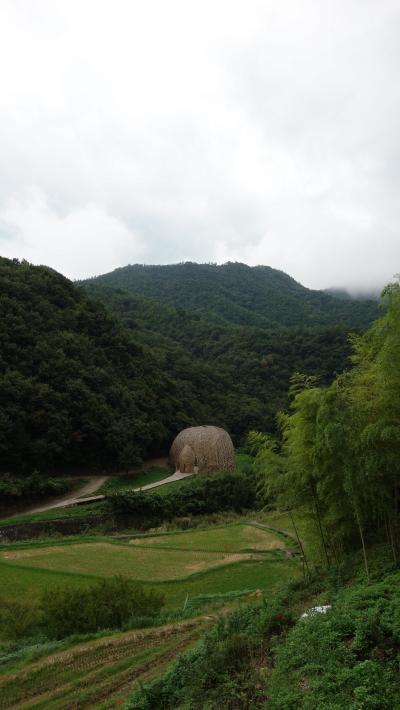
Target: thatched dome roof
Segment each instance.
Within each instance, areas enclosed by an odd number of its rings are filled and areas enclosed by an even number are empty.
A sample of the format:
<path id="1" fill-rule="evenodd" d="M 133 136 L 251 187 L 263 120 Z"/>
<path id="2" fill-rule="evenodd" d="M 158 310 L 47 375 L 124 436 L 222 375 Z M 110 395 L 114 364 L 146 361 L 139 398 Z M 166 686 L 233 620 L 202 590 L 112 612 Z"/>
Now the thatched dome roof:
<path id="1" fill-rule="evenodd" d="M 185 471 L 193 471 L 194 466 L 198 466 L 199 471 L 210 471 L 232 469 L 235 467 L 235 459 L 233 443 L 229 435 L 224 429 L 213 426 L 200 426 L 196 427 L 189 427 L 178 434 L 173 443 L 170 452 L 169 458 L 170 464 L 181 471 L 180 465 L 185 466 Z"/>

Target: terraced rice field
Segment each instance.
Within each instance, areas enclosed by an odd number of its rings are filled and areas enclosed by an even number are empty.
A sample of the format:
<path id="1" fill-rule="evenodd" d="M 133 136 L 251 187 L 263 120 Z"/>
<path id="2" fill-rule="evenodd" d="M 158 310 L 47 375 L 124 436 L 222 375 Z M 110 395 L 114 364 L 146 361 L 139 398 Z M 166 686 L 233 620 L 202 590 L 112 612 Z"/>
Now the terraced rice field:
<path id="1" fill-rule="evenodd" d="M 206 594 L 223 594 L 230 591 L 245 590 L 261 588 L 270 591 L 282 580 L 299 573 L 299 565 L 283 556 L 285 541 L 279 536 L 250 524 L 236 524 L 197 530 L 157 535 L 144 535 L 124 540 L 112 538 L 77 538 L 49 543 L 38 542 L 4 545 L 0 548 L 0 587 L 2 596 L 37 601 L 45 589 L 69 585 L 81 587 L 94 582 L 100 577 L 122 574 L 148 587 L 154 586 L 165 595 L 166 609 L 181 607 L 186 598 Z"/>
<path id="2" fill-rule="evenodd" d="M 0 676 L 0 710 L 7 710 L 11 708 L 62 710 L 85 709 L 83 708 L 109 709 L 121 707 L 124 700 L 135 684 L 161 672 L 168 663 L 179 653 L 195 643 L 203 629 L 212 622 L 212 618 L 201 617 L 192 620 L 147 630 L 120 633 L 72 646 L 67 650 L 52 654 L 39 660 L 26 664 L 23 668 L 10 671 Z"/>
<path id="3" fill-rule="evenodd" d="M 131 539 L 130 544 L 118 544 L 114 542 L 92 542 L 63 545 L 36 546 L 8 549 L 0 552 L 0 559 L 18 565 L 77 573 L 107 576 L 120 574 L 134 579 L 154 581 L 180 578 L 216 567 L 241 561 L 254 559 L 260 552 L 275 549 L 282 549 L 285 545 L 278 537 L 254 526 L 246 525 L 236 525 L 223 528 L 149 537 L 148 536 Z"/>
<path id="4" fill-rule="evenodd" d="M 166 596 L 165 611 L 181 609 L 194 599 L 193 609 L 205 607 L 196 606 L 196 598 L 200 596 L 209 610 L 218 595 L 240 590 L 241 595 L 260 588 L 267 598 L 286 579 L 300 573 L 299 564 L 285 556 L 285 542 L 282 537 L 249 523 L 241 523 L 191 531 L 143 535 L 132 538 L 80 538 L 4 545 L 0 546 L 0 587 L 2 596 L 37 603 L 44 590 L 67 585 L 84 587 L 103 577 L 122 573 L 142 585 L 155 588 Z M 105 635 L 93 640 L 66 646 L 69 641 L 57 642 L 65 650 L 55 650 L 52 644 L 34 650 L 36 660 L 19 660 L 13 656 L 0 666 L 0 710 L 15 708 L 42 710 L 80 710 L 87 708 L 106 710 L 121 707 L 136 684 L 161 673 L 177 654 L 195 643 L 206 627 L 216 622 L 216 616 L 202 616 L 155 628 Z M 29 649 L 26 659 L 33 658 Z"/>
<path id="5" fill-rule="evenodd" d="M 284 541 L 277 535 L 254 525 L 246 524 L 233 524 L 202 530 L 194 530 L 182 532 L 177 532 L 153 536 L 149 535 L 133 538 L 131 544 L 137 546 L 145 546 L 169 548 L 184 550 L 233 553 L 241 553 L 247 551 L 265 551 L 273 549 L 282 549 L 285 545 Z"/>
<path id="6" fill-rule="evenodd" d="M 36 550 L 18 550 L 8 553 L 1 553 L 2 558 L 11 562 L 16 565 L 31 566 L 37 568 L 63 570 L 74 573 L 93 574 L 102 576 L 121 575 L 135 579 L 146 580 L 176 579 L 214 567 L 250 558 L 250 553 L 234 554 L 228 553 L 182 550 L 169 550 L 164 553 L 157 549 L 149 548 L 131 547 L 106 543 L 89 543 L 66 546 L 57 546 Z"/>

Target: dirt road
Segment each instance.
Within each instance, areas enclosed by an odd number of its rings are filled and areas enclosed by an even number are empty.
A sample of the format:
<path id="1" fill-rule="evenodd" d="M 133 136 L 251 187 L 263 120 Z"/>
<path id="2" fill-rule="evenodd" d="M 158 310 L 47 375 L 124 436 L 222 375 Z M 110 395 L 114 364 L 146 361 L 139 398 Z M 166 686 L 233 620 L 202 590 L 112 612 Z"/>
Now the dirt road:
<path id="1" fill-rule="evenodd" d="M 7 516 L 7 518 L 28 514 L 43 512 L 56 508 L 66 507 L 77 503 L 90 502 L 97 499 L 94 495 L 111 476 L 106 475 L 101 476 L 85 476 L 86 482 L 82 487 L 77 489 L 62 497 L 50 500 L 46 503 L 40 506 L 34 506 Z M 167 466 L 167 459 L 164 457 L 161 458 L 151 459 L 142 464 L 141 469 L 147 469 L 152 467 Z M 153 484 L 142 487 L 142 490 L 164 484 L 164 480 Z M 123 475 L 123 472 L 115 472 L 113 476 Z M 168 481 L 169 482 L 179 479 L 171 477 Z M 104 497 L 99 495 L 98 499 L 100 500 Z"/>
<path id="2" fill-rule="evenodd" d="M 46 504 L 41 506 L 29 508 L 23 511 L 23 514 L 28 514 L 42 512 L 55 508 L 68 506 L 78 502 L 80 498 L 88 496 L 94 493 L 105 483 L 109 476 L 85 476 L 88 480 L 83 486 L 68 494 L 57 499 L 54 499 Z M 15 515 L 21 515 L 21 511 Z"/>

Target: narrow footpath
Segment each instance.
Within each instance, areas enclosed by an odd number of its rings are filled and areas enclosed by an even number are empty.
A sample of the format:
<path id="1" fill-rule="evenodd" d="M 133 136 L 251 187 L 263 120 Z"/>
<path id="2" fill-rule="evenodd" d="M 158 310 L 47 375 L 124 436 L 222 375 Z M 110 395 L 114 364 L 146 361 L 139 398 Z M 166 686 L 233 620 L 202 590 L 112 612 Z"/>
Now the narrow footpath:
<path id="1" fill-rule="evenodd" d="M 104 475 L 102 476 L 86 476 L 87 482 L 81 487 L 65 496 L 54 499 L 41 506 L 37 506 L 21 511 L 10 517 L 16 517 L 22 514 L 31 514 L 43 512 L 57 508 L 61 508 L 66 507 L 99 501 L 106 497 L 102 494 L 95 494 L 111 476 Z M 183 473 L 176 471 L 175 473 L 161 480 L 133 489 L 135 491 L 144 491 L 175 482 L 193 475 L 192 473 Z M 155 459 L 145 462 L 142 468 L 145 469 L 155 466 L 166 465 L 166 459 Z"/>
<path id="2" fill-rule="evenodd" d="M 109 476 L 86 476 L 88 479 L 87 483 L 83 486 L 67 496 L 53 500 L 45 505 L 28 509 L 23 512 L 29 514 L 34 513 L 44 512 L 54 508 L 65 507 L 79 503 L 88 496 L 94 493 L 108 480 Z M 103 498 L 105 496 L 99 496 L 99 498 Z M 20 511 L 17 515 L 21 515 Z"/>

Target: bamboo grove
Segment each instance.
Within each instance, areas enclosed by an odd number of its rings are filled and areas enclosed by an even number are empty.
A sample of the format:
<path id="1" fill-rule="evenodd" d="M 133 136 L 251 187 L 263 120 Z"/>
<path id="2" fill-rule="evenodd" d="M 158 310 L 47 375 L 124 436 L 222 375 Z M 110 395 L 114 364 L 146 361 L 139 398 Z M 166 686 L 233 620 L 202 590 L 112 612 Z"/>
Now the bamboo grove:
<path id="1" fill-rule="evenodd" d="M 276 438 L 257 432 L 248 434 L 248 445 L 255 455 L 267 499 L 281 509 L 288 510 L 304 507 L 309 510 L 316 522 L 324 556 L 328 565 L 339 562 L 345 552 L 359 546 L 363 553 L 366 575 L 369 580 L 368 545 L 377 542 L 386 543 L 396 564 L 400 556 L 399 512 L 400 435 L 400 283 L 392 283 L 381 294 L 386 314 L 374 323 L 364 335 L 352 337 L 352 369 L 337 377 L 329 387 L 319 387 L 315 378 L 297 375 L 292 378 L 290 412 L 278 414 L 280 437 Z"/>

